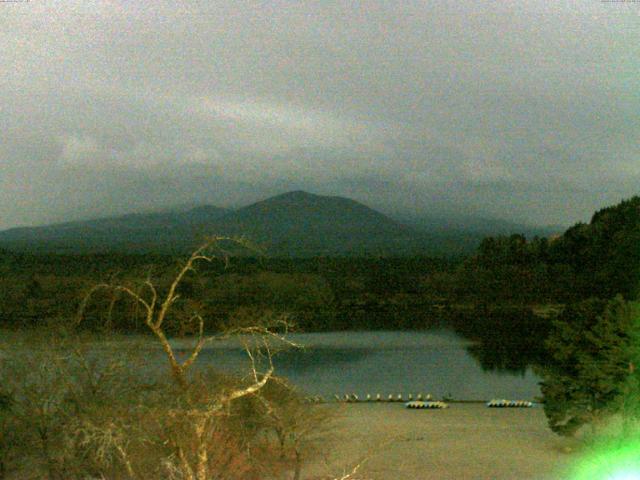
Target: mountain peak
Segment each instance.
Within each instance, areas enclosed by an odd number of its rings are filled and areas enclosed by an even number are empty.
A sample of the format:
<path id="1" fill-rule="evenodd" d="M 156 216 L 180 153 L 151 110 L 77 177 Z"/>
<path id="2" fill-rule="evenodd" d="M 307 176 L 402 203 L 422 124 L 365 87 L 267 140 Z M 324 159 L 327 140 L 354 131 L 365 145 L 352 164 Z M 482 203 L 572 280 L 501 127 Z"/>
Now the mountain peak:
<path id="1" fill-rule="evenodd" d="M 314 194 L 301 190 L 296 190 L 277 195 L 266 200 L 274 200 L 278 199 L 283 200 L 301 200 L 316 199 L 322 196 Z"/>
<path id="2" fill-rule="evenodd" d="M 88 222 L 71 222 L 63 226 L 55 225 L 28 229 L 0 232 L 0 245 L 25 250 L 41 251 L 90 252 L 106 251 L 147 252 L 151 251 L 176 252 L 188 252 L 196 246 L 203 235 L 243 236 L 263 245 L 271 254 L 301 256 L 334 255 L 364 255 L 373 252 L 395 254 L 424 252 L 430 241 L 422 234 L 355 200 L 346 197 L 314 194 L 303 190 L 294 190 L 277 195 L 238 209 L 228 210 L 209 205 L 196 206 L 186 210 L 150 215 L 125 216 Z"/>

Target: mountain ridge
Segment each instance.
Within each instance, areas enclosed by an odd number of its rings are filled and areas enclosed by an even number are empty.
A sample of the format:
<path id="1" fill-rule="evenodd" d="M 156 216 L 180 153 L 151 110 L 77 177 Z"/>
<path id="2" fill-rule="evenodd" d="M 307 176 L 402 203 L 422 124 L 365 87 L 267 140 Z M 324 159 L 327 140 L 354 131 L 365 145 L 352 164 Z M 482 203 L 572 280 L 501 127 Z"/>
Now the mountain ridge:
<path id="1" fill-rule="evenodd" d="M 136 213 L 33 227 L 18 227 L 0 232 L 0 247 L 14 250 L 27 251 L 78 253 L 119 251 L 136 252 L 163 252 L 180 253 L 193 249 L 204 236 L 213 234 L 246 237 L 265 246 L 268 253 L 275 255 L 309 256 L 328 255 L 372 255 L 459 254 L 473 251 L 482 237 L 472 232 L 455 230 L 429 231 L 428 227 L 397 220 L 351 198 L 319 195 L 300 190 L 295 190 L 270 197 L 236 209 L 228 209 L 208 204 L 196 206 L 186 210 L 149 213 Z"/>

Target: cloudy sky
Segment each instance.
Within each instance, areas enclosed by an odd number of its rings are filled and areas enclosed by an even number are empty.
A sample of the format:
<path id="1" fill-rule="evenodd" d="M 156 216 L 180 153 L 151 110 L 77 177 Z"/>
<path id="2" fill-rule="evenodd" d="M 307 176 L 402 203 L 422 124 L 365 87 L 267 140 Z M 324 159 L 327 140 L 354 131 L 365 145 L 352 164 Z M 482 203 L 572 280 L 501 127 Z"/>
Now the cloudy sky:
<path id="1" fill-rule="evenodd" d="M 352 197 L 389 213 L 489 215 L 537 225 L 566 224 L 588 220 L 592 211 L 640 192 L 640 3 L 622 2 L 540 0 L 480 1 L 473 0 L 303 1 L 147 1 L 33 0 L 26 2 L 0 2 L 0 228 L 198 203 L 235 206 L 294 189 Z"/>

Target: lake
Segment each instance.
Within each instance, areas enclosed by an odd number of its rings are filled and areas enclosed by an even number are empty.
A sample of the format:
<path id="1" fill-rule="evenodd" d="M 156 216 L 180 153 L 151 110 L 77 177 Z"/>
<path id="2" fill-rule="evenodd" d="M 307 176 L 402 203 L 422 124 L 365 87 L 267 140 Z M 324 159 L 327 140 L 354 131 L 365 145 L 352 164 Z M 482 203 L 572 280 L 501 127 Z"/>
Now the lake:
<path id="1" fill-rule="evenodd" d="M 493 398 L 524 399 L 532 400 L 540 394 L 538 379 L 529 368 L 519 372 L 491 371 L 483 367 L 469 351 L 479 346 L 447 330 L 424 331 L 374 331 L 289 334 L 288 338 L 305 347 L 301 349 L 287 349 L 274 356 L 275 373 L 285 377 L 308 394 L 333 398 L 333 394 L 356 393 L 362 399 L 367 393 L 387 395 L 430 394 L 438 399 L 444 396 L 467 400 L 487 400 Z M 214 366 L 228 372 L 247 372 L 250 364 L 247 356 L 240 347 L 227 343 L 210 345 L 202 351 L 198 362 L 200 366 Z"/>

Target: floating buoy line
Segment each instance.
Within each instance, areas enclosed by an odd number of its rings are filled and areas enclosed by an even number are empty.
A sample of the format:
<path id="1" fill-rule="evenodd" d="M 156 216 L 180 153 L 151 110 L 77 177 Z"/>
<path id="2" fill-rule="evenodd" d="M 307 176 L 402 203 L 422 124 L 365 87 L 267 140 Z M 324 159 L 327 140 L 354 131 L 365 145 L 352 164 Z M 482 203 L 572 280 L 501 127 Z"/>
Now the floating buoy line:
<path id="1" fill-rule="evenodd" d="M 410 401 L 405 403 L 406 408 L 413 409 L 443 409 L 448 408 L 449 405 L 447 403 L 440 401 L 420 401 L 414 400 L 416 401 Z"/>
<path id="2" fill-rule="evenodd" d="M 529 408 L 533 406 L 533 402 L 521 400 L 493 399 L 486 403 L 487 407 L 492 408 Z"/>
<path id="3" fill-rule="evenodd" d="M 432 396 L 429 394 L 424 395 L 420 393 L 415 396 L 409 393 L 405 398 L 401 393 L 384 395 L 378 393 L 374 395 L 368 393 L 363 399 L 354 393 L 349 393 L 341 395 L 335 393 L 333 398 L 328 400 L 319 395 L 305 398 L 308 403 L 404 403 L 405 407 L 412 409 L 438 409 L 447 408 L 450 403 L 483 403 L 490 408 L 529 408 L 535 406 L 532 401 L 518 400 L 494 399 L 487 402 L 480 400 L 455 400 L 447 398 L 446 401 L 434 401 Z"/>

